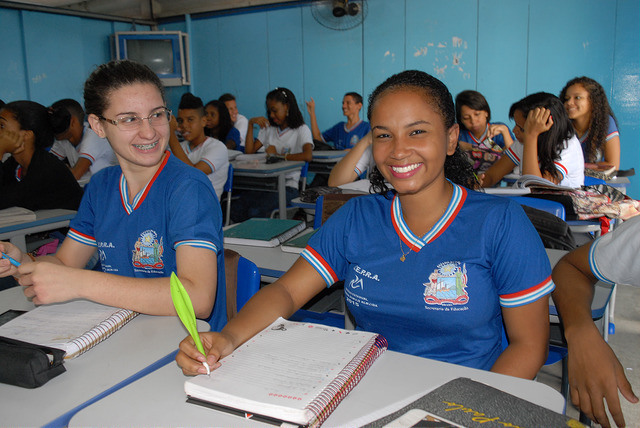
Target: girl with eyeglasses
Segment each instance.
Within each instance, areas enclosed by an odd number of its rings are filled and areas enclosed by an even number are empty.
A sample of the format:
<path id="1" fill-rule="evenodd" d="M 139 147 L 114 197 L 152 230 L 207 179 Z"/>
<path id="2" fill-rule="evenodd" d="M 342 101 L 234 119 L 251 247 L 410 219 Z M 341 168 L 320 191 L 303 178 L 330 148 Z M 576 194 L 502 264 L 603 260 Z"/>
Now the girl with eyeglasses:
<path id="1" fill-rule="evenodd" d="M 191 297 L 197 318 L 207 318 L 213 311 L 211 325 L 220 328 L 226 319 L 221 218 L 221 210 L 212 185 L 205 175 L 185 164 L 167 151 L 170 131 L 169 122 L 170 112 L 166 107 L 162 82 L 148 67 L 131 61 L 112 61 L 97 68 L 86 81 L 84 89 L 85 106 L 91 128 L 102 138 L 107 138 L 117 156 L 119 165 L 101 170 L 89 181 L 76 217 L 71 221 L 69 233 L 56 254 L 32 259 L 10 243 L 0 242 L 0 250 L 22 263 L 18 268 L 0 260 L 0 276 L 15 275 L 21 285 L 26 286 L 24 293 L 37 305 L 81 298 L 152 315 L 175 315 L 169 287 L 169 276 L 175 271 Z M 97 250 L 103 272 L 82 269 Z"/>
<path id="2" fill-rule="evenodd" d="M 266 97 L 267 117 L 254 117 L 249 120 L 248 129 L 245 144 L 245 153 L 250 154 L 255 153 L 264 146 L 267 156 L 275 156 L 292 161 L 303 161 L 308 162 L 312 160 L 313 141 L 311 131 L 305 123 L 294 94 L 289 89 L 280 87 L 270 91 Z M 243 192 L 240 200 L 232 205 L 232 221 L 239 222 L 254 217 L 268 217 L 272 211 L 278 207 L 278 193 L 271 193 L 255 191 Z M 298 195 L 300 171 L 294 171 L 286 175 L 286 198 L 288 203 Z M 261 129 L 254 139 L 253 130 L 254 125 L 258 125 Z"/>

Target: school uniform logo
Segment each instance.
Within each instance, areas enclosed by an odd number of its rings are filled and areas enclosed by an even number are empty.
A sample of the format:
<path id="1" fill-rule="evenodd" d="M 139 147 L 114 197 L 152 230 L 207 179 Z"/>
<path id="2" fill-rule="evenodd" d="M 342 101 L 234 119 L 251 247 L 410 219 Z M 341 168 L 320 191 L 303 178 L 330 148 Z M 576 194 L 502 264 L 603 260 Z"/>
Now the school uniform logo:
<path id="1" fill-rule="evenodd" d="M 164 264 L 162 258 L 164 251 L 162 236 L 158 242 L 156 231 L 148 230 L 141 233 L 134 245 L 132 260 L 134 266 L 139 268 L 154 269 L 164 269 Z"/>
<path id="2" fill-rule="evenodd" d="M 429 305 L 440 305 L 444 306 L 461 305 L 468 303 L 469 297 L 466 291 L 468 277 L 467 274 L 466 265 L 459 262 L 444 262 L 439 264 L 433 272 L 429 275 L 429 282 L 422 284 L 425 286 L 424 297 L 424 302 Z"/>

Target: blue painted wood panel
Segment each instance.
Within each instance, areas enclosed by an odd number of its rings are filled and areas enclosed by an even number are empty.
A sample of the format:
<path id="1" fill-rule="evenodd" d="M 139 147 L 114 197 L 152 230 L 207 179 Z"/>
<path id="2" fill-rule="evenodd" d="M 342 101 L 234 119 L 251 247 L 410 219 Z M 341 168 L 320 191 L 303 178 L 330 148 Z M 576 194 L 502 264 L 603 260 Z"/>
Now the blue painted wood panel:
<path id="1" fill-rule="evenodd" d="M 28 87 L 26 83 L 25 75 L 26 75 L 22 26 L 21 19 L 22 12 L 17 10 L 0 9 L 0 40 L 3 40 L 2 54 L 3 58 L 0 62 L 0 98 L 5 102 L 24 99 L 29 99 Z"/>

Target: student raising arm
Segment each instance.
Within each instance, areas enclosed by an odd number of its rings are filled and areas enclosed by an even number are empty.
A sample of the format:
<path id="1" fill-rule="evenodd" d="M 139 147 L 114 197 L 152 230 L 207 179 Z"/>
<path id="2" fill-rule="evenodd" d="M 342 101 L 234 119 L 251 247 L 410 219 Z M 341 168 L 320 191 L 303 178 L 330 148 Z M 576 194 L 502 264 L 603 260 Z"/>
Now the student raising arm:
<path id="1" fill-rule="evenodd" d="M 532 379 L 544 362 L 548 343 L 548 293 L 553 289 L 548 258 L 535 231 L 519 205 L 510 200 L 472 191 L 462 186 L 473 186 L 474 180 L 470 164 L 457 148 L 458 133 L 452 96 L 442 82 L 421 71 L 406 71 L 390 78 L 377 88 L 370 97 L 368 117 L 372 126 L 374 159 L 376 164 L 371 183 L 378 194 L 353 198 L 332 216 L 314 236 L 292 268 L 276 282 L 260 290 L 227 325 L 221 333 L 201 333 L 207 355 L 200 355 L 190 338 L 182 340 L 176 360 L 186 374 L 204 373 L 203 360 L 213 365 L 279 316 L 288 317 L 320 291 L 343 278 L 345 282 L 345 300 L 359 328 L 379 333 L 386 337 L 392 350 Z M 503 350 L 501 344 L 503 327 L 509 338 L 509 345 Z M 395 188 L 394 193 L 387 190 L 385 179 Z"/>
<path id="2" fill-rule="evenodd" d="M 222 246 L 221 211 L 211 184 L 204 175 L 183 163 L 166 151 L 169 138 L 169 111 L 165 105 L 163 86 L 155 73 L 145 66 L 129 61 L 113 61 L 97 68 L 85 83 L 84 92 L 85 104 L 92 129 L 101 137 L 106 137 L 117 155 L 119 166 L 104 169 L 94 176 L 86 188 L 77 216 L 71 221 L 69 234 L 56 254 L 33 260 L 16 247 L 6 242 L 0 243 L 0 249 L 23 264 L 19 268 L 0 262 L 0 276 L 14 275 L 25 288 L 24 293 L 38 305 L 81 298 L 153 315 L 175 315 L 169 287 L 169 276 L 174 270 L 193 299 L 196 316 L 206 318 L 214 308 L 212 324 L 220 326 L 226 320 Z M 82 269 L 98 248 L 103 272 Z"/>

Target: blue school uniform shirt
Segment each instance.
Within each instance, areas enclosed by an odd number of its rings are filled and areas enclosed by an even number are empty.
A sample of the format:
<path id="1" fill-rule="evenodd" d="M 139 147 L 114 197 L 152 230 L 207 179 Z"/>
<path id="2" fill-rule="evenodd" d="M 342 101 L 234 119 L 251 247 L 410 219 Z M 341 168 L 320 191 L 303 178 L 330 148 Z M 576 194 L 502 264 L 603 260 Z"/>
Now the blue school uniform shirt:
<path id="1" fill-rule="evenodd" d="M 69 238 L 86 245 L 97 247 L 103 271 L 112 274 L 141 278 L 169 277 L 172 272 L 177 272 L 176 259 L 176 250 L 179 246 L 186 245 L 208 249 L 217 254 L 217 291 L 211 324 L 214 330 L 220 330 L 226 322 L 226 296 L 221 209 L 214 190 L 206 175 L 167 153 L 155 175 L 141 192 L 129 201 L 125 178 L 119 165 L 104 169 L 97 173 L 86 186 L 84 196 L 76 216 L 70 223 Z"/>
<path id="2" fill-rule="evenodd" d="M 609 115 L 607 134 L 605 141 L 608 141 L 615 137 L 619 137 L 619 132 L 617 126 L 613 117 Z M 588 129 L 579 139 L 584 155 L 586 156 L 586 147 L 589 140 L 589 134 Z M 604 157 L 604 152 L 601 150 L 597 150 L 596 156 L 597 162 L 601 162 L 605 160 Z"/>
<path id="3" fill-rule="evenodd" d="M 458 140 L 468 143 L 474 146 L 479 146 L 488 149 L 492 149 L 485 142 L 487 135 L 489 123 L 484 132 L 478 140 L 473 136 L 474 135 L 467 130 L 460 129 L 460 131 Z M 498 134 L 491 138 L 500 148 L 504 149 L 505 145 L 504 138 L 502 134 Z M 509 128 L 509 133 L 512 139 L 512 141 L 516 141 L 515 136 Z M 491 124 L 497 124 L 506 125 L 501 122 L 495 122 Z"/>
<path id="4" fill-rule="evenodd" d="M 363 137 L 371 130 L 369 123 L 361 120 L 355 125 L 349 129 L 346 128 L 346 122 L 340 122 L 335 125 L 321 134 L 325 142 L 333 142 L 336 150 L 350 149 Z"/>
<path id="5" fill-rule="evenodd" d="M 423 237 L 415 236 L 403 221 L 401 204 L 397 196 L 387 200 L 383 195 L 368 195 L 352 199 L 329 218 L 310 240 L 302 255 L 325 280 L 328 286 L 339 280 L 344 279 L 345 300 L 356 321 L 357 328 L 382 334 L 388 341 L 391 350 L 486 370 L 491 368 L 502 351 L 501 339 L 503 326 L 501 308 L 524 305 L 548 295 L 554 289 L 549 261 L 540 239 L 521 207 L 509 199 L 479 193 L 454 185 L 453 197 L 442 217 Z"/>

